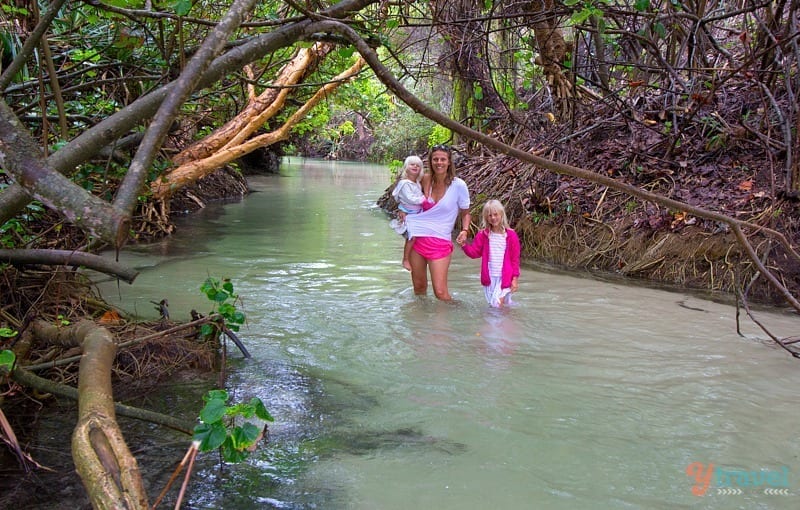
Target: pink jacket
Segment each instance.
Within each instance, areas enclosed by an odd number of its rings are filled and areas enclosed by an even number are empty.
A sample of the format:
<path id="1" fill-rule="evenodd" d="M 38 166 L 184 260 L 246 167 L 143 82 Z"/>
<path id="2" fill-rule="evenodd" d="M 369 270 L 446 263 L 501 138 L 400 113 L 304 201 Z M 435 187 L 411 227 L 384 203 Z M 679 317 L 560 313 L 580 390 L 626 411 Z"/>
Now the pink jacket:
<path id="1" fill-rule="evenodd" d="M 510 288 L 512 279 L 520 275 L 520 242 L 518 236 L 514 230 L 510 228 L 506 230 L 506 240 L 507 244 L 502 267 L 501 282 L 501 288 Z M 477 232 L 476 236 L 471 244 L 462 246 L 464 253 L 471 258 L 475 258 L 482 257 L 480 278 L 482 286 L 487 286 L 491 284 L 488 267 L 490 251 L 488 237 L 488 228 Z"/>

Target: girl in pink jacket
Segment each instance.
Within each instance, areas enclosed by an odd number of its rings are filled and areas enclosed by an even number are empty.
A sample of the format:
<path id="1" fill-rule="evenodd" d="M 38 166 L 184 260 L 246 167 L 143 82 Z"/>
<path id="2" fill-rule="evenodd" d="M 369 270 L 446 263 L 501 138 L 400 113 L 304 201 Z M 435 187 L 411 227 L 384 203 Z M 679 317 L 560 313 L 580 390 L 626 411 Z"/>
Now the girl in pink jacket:
<path id="1" fill-rule="evenodd" d="M 497 200 L 488 200 L 484 206 L 482 212 L 481 230 L 478 231 L 472 243 L 462 245 L 463 252 L 470 258 L 482 258 L 480 278 L 481 283 L 484 287 L 486 299 L 490 306 L 499 307 L 512 304 L 511 293 L 517 291 L 520 272 L 520 241 L 515 231 L 509 227 L 508 221 L 505 210 L 501 202 Z"/>

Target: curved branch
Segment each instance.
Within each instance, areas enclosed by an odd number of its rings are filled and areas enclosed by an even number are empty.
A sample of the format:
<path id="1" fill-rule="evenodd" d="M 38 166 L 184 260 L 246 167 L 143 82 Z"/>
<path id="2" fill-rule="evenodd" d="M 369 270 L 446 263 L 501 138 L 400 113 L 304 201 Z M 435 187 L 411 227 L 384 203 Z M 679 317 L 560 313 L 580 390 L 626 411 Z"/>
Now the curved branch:
<path id="1" fill-rule="evenodd" d="M 65 327 L 58 327 L 40 320 L 32 324 L 35 334 L 55 337 L 76 342 L 81 346 L 83 354 L 79 369 L 78 396 L 78 420 L 72 436 L 72 454 L 75 465 L 94 508 L 122 508 L 139 509 L 148 508 L 147 497 L 137 463 L 127 446 L 116 419 L 111 378 L 112 367 L 117 348 L 113 335 L 107 329 L 87 320 Z"/>
<path id="2" fill-rule="evenodd" d="M 13 265 L 38 264 L 48 265 L 83 266 L 107 274 L 118 277 L 131 284 L 140 272 L 103 257 L 85 252 L 65 250 L 37 249 L 11 249 L 9 250 L 0 250 L 0 262 L 7 262 Z"/>

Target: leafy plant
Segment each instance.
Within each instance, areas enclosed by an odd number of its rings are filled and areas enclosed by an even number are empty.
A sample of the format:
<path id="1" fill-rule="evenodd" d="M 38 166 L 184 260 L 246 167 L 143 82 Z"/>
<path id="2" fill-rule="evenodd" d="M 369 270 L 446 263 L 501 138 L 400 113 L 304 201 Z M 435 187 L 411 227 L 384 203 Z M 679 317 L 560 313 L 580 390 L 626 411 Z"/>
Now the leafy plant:
<path id="1" fill-rule="evenodd" d="M 445 143 L 452 139 L 452 133 L 449 129 L 444 127 L 440 125 L 435 125 L 428 139 L 429 146 L 433 146 Z"/>
<path id="2" fill-rule="evenodd" d="M 226 405 L 230 395 L 224 390 L 211 390 L 202 398 L 206 403 L 199 416 L 200 422 L 194 429 L 193 439 L 199 443 L 199 450 L 205 452 L 220 449 L 224 459 L 228 462 L 240 462 L 247 457 L 263 434 L 263 429 L 249 421 L 237 425 L 237 420 L 243 419 L 248 420 L 254 417 L 266 422 L 273 422 L 274 420 L 260 399 L 256 397 L 251 398 L 249 402 L 230 405 Z"/>
<path id="3" fill-rule="evenodd" d="M 217 313 L 224 318 L 226 327 L 232 331 L 239 331 L 240 325 L 244 323 L 246 318 L 244 313 L 238 310 L 235 305 L 238 297 L 234 292 L 234 288 L 232 283 L 228 278 L 221 281 L 210 276 L 203 284 L 200 290 L 215 304 L 211 313 Z M 214 324 L 206 323 L 201 328 L 201 334 L 207 336 L 213 334 Z"/>

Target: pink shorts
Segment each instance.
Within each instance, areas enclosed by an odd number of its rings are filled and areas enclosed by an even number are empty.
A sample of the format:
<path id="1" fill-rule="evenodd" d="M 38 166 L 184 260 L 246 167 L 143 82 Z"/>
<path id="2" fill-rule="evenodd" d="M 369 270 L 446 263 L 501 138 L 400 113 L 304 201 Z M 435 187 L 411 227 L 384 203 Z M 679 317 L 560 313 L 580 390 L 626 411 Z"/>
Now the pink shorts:
<path id="1" fill-rule="evenodd" d="M 427 260 L 436 260 L 446 257 L 452 253 L 453 249 L 453 243 L 450 241 L 433 237 L 416 237 L 414 243 L 413 250 L 417 252 Z"/>

